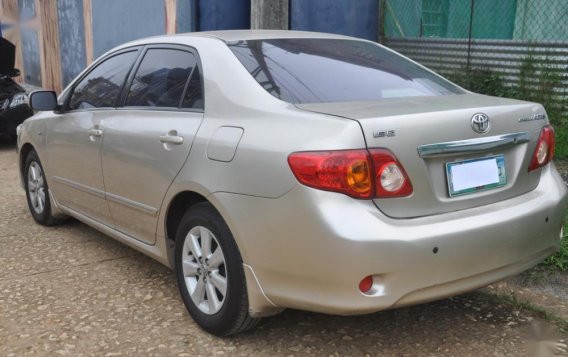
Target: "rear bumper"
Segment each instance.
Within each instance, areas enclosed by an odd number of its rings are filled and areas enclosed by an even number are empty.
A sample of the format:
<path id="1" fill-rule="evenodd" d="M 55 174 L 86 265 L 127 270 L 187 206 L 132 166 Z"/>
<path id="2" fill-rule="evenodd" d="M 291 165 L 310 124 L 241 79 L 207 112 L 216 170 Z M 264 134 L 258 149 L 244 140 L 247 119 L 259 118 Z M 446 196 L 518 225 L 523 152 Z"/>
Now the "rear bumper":
<path id="1" fill-rule="evenodd" d="M 471 209 L 428 217 L 409 219 L 393 219 L 386 217 L 369 201 L 358 201 L 339 194 L 314 190 L 300 185 L 279 199 L 267 199 L 223 193 L 213 194 L 213 201 L 222 211 L 235 235 L 245 262 L 251 266 L 266 297 L 279 306 L 336 314 L 360 314 L 443 298 L 484 286 L 532 267 L 558 249 L 560 244 L 560 232 L 568 202 L 566 186 L 552 164 L 543 169 L 539 186 L 529 193 L 501 202 Z M 368 275 L 375 275 L 375 284 L 371 297 L 358 291 L 359 280 Z"/>

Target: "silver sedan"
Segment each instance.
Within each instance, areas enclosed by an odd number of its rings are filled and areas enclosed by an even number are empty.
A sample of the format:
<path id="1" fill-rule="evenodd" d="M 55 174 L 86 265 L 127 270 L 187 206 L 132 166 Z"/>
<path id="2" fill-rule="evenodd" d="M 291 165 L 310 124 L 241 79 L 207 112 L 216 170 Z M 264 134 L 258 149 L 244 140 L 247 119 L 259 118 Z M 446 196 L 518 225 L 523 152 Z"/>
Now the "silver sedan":
<path id="1" fill-rule="evenodd" d="M 568 201 L 566 188 L 552 162 L 555 138 L 544 108 L 539 104 L 474 94 L 459 87 L 403 56 L 372 42 L 336 35 L 282 31 L 228 31 L 156 37 L 131 42 L 109 51 L 81 73 L 59 96 L 49 90 L 31 94 L 31 106 L 40 112 L 18 127 L 18 146 L 21 175 L 31 215 L 39 224 L 52 225 L 72 216 L 174 269 L 183 301 L 195 322 L 215 335 L 229 335 L 254 327 L 260 318 L 291 308 L 336 314 L 361 314 L 443 298 L 481 287 L 534 266 L 559 248 Z"/>

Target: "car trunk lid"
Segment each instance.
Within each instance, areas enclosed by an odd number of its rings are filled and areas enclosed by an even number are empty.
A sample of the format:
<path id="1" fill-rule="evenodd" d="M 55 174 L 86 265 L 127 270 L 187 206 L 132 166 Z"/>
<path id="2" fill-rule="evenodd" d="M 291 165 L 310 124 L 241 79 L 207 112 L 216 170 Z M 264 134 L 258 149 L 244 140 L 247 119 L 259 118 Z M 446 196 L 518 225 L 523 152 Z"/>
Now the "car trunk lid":
<path id="1" fill-rule="evenodd" d="M 532 103 L 468 93 L 469 94 L 432 97 L 385 99 L 378 101 L 339 103 L 295 104 L 299 109 L 352 119 L 360 123 L 368 148 L 386 148 L 393 152 L 408 173 L 414 189 L 411 196 L 399 198 L 375 199 L 375 203 L 382 212 L 393 218 L 404 218 L 425 216 L 466 209 L 493 203 L 523 194 L 532 190 L 537 186 L 540 177 L 539 170 L 529 173 L 527 169 L 546 118 L 542 106 Z M 496 157 L 504 160 L 506 182 L 499 187 L 457 195 L 449 195 L 450 179 L 447 174 L 446 164 L 466 162 Z M 489 131 L 480 134 L 473 130 L 472 119 L 476 114 L 485 114 L 490 120 Z"/>

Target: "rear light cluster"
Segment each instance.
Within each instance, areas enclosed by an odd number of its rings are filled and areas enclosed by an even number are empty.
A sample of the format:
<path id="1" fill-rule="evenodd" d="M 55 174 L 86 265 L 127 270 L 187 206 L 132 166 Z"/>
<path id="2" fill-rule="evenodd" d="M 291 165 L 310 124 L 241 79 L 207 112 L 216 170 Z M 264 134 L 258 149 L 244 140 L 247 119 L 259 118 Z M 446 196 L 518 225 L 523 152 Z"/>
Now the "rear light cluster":
<path id="1" fill-rule="evenodd" d="M 553 127 L 550 125 L 546 125 L 541 132 L 533 155 L 528 169 L 529 172 L 540 168 L 552 161 L 554 155 L 555 147 L 555 136 Z"/>
<path id="2" fill-rule="evenodd" d="M 304 185 L 318 189 L 343 193 L 355 198 L 362 199 L 400 197 L 409 196 L 413 191 L 411 183 L 403 167 L 389 150 L 383 149 L 359 150 L 299 152 L 290 155 L 288 159 L 289 164 L 298 181 Z"/>

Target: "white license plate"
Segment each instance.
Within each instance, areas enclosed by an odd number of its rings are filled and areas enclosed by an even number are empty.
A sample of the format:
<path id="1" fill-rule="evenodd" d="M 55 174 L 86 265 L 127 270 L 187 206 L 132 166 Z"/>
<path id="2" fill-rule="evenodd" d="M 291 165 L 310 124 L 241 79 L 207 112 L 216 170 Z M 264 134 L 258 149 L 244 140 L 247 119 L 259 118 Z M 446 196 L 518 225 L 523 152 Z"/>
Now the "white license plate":
<path id="1" fill-rule="evenodd" d="M 503 155 L 496 156 L 485 158 L 446 163 L 446 169 L 449 195 L 450 197 L 477 192 L 500 187 L 506 185 L 506 180 L 505 161 Z"/>

